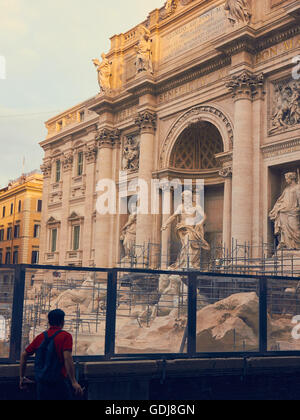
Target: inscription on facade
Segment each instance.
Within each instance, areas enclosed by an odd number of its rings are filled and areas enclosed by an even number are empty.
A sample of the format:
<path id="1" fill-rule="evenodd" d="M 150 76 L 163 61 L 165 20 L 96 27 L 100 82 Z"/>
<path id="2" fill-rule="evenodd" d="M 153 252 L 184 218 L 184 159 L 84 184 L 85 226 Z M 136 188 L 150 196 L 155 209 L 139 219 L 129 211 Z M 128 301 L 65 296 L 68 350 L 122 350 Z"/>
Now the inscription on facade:
<path id="1" fill-rule="evenodd" d="M 274 57 L 276 57 L 282 54 L 300 47 L 300 35 L 297 36 L 291 39 L 285 41 L 279 44 L 273 46 L 258 53 L 255 58 L 256 64 L 259 64 L 268 60 Z"/>
<path id="2" fill-rule="evenodd" d="M 127 108 L 122 110 L 117 113 L 116 112 L 115 118 L 115 122 L 118 123 L 119 123 L 125 120 L 130 118 L 137 113 L 137 106 L 132 106 L 134 107 Z"/>
<path id="3" fill-rule="evenodd" d="M 227 67 L 215 72 L 211 74 L 203 76 L 197 79 L 162 93 L 158 97 L 158 104 L 171 101 L 181 96 L 198 90 L 206 86 L 210 83 L 212 83 L 222 79 L 228 76 L 230 67 Z"/>
<path id="4" fill-rule="evenodd" d="M 176 57 L 179 55 L 184 53 L 188 50 L 192 49 L 226 33 L 230 28 L 230 24 L 226 16 L 224 5 L 221 5 L 212 9 L 172 32 L 161 38 L 161 61 L 164 62 Z"/>

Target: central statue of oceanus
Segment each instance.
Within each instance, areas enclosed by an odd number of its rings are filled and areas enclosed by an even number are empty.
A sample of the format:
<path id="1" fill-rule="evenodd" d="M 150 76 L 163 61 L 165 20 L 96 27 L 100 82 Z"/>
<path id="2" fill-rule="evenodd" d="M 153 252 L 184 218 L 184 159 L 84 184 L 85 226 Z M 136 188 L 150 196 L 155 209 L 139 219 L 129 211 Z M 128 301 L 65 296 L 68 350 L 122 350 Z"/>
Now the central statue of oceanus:
<path id="1" fill-rule="evenodd" d="M 210 250 L 210 246 L 204 238 L 204 224 L 207 218 L 202 207 L 193 203 L 193 195 L 191 191 L 184 191 L 182 195 L 184 200 L 183 204 L 179 205 L 175 212 L 162 227 L 162 231 L 166 230 L 169 225 L 174 221 L 177 220 L 176 231 L 181 243 L 181 250 L 176 262 L 169 268 L 176 270 L 176 269 L 189 268 L 200 269 L 201 248 L 208 251 Z"/>
<path id="2" fill-rule="evenodd" d="M 273 208 L 269 215 L 270 219 L 275 223 L 275 235 L 278 236 L 279 242 L 278 249 L 300 250 L 300 186 L 297 181 L 297 173 L 291 172 L 285 175 L 287 186 Z"/>

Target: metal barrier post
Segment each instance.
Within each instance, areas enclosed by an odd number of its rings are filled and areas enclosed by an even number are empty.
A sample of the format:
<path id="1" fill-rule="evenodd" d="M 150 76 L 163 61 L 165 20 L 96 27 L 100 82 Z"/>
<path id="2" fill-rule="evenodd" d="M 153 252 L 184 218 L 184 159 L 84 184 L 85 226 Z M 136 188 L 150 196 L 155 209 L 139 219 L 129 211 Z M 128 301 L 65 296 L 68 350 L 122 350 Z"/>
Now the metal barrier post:
<path id="1" fill-rule="evenodd" d="M 108 273 L 107 284 L 107 300 L 106 321 L 105 344 L 105 356 L 108 360 L 114 355 L 115 351 L 115 342 L 116 320 L 116 316 L 117 294 L 117 276 L 118 272 L 115 270 L 113 270 Z"/>
<path id="2" fill-rule="evenodd" d="M 9 358 L 11 362 L 15 363 L 20 359 L 22 342 L 22 336 L 23 314 L 24 301 L 25 281 L 26 269 L 23 265 L 18 265 L 15 269 L 14 293 L 13 296 L 12 319 L 11 325 L 10 344 L 10 353 Z"/>
<path id="3" fill-rule="evenodd" d="M 196 333 L 197 325 L 196 327 L 197 317 L 197 275 L 194 273 L 189 273 L 188 276 L 188 350 L 188 355 L 193 357 L 196 353 Z"/>
<path id="4" fill-rule="evenodd" d="M 268 328 L 267 323 L 268 315 L 267 310 L 268 304 L 267 297 L 268 285 L 268 281 L 266 277 L 259 278 L 259 336 L 259 352 L 264 355 L 268 349 L 268 340 L 267 333 Z"/>

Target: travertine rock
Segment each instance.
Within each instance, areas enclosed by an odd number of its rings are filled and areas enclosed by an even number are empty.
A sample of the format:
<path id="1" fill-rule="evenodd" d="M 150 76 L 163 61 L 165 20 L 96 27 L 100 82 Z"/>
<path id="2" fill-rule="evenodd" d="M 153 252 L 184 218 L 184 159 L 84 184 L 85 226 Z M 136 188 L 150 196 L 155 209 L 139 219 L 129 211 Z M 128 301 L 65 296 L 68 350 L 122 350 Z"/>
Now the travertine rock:
<path id="1" fill-rule="evenodd" d="M 233 295 L 228 298 L 214 304 L 206 307 L 199 311 L 197 315 L 197 351 L 202 352 L 213 352 L 243 350 L 258 350 L 258 331 L 259 301 L 256 293 L 241 293 Z"/>

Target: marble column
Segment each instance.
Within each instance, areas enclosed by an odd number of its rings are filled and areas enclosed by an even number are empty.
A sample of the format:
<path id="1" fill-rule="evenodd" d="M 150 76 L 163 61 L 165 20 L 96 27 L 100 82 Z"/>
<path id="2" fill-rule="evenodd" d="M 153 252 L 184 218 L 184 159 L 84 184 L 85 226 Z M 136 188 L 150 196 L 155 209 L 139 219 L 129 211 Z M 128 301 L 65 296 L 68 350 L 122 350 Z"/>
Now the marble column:
<path id="1" fill-rule="evenodd" d="M 227 86 L 233 95 L 234 103 L 234 125 L 233 167 L 232 188 L 232 238 L 241 245 L 252 243 L 253 215 L 252 209 L 254 204 L 253 197 L 253 99 L 260 83 L 260 78 L 248 71 L 242 71 L 241 73 L 232 76 Z"/>
<path id="2" fill-rule="evenodd" d="M 139 113 L 136 122 L 140 129 L 140 151 L 139 174 L 139 179 L 145 181 L 148 186 L 148 214 L 139 214 L 137 218 L 137 225 L 136 244 L 139 246 L 144 246 L 147 250 L 148 244 L 153 240 L 154 228 L 153 224 L 154 217 L 151 213 L 151 185 L 154 162 L 154 147 L 155 139 L 156 121 L 157 117 L 154 112 L 147 110 Z"/>
<path id="3" fill-rule="evenodd" d="M 167 269 L 170 265 L 170 249 L 171 229 L 171 225 L 169 225 L 166 230 L 161 232 L 161 269 Z M 162 196 L 162 226 L 166 224 L 171 215 L 171 204 L 173 195 L 169 188 L 164 188 Z M 166 215 L 168 207 L 170 211 Z"/>
<path id="4" fill-rule="evenodd" d="M 258 88 L 253 103 L 253 199 L 254 203 L 253 210 L 253 234 L 252 238 L 253 246 L 253 257 L 256 258 L 261 257 L 262 251 L 261 247 L 263 240 L 263 221 L 262 212 L 263 214 L 262 205 L 263 199 L 262 184 L 261 186 L 263 161 L 261 149 L 263 134 L 263 130 L 265 117 L 264 112 L 265 106 L 264 108 L 265 93 L 263 80 L 265 79 L 261 76 L 262 83 Z"/>
<path id="5" fill-rule="evenodd" d="M 223 245 L 226 250 L 230 251 L 231 247 L 231 232 L 232 228 L 231 223 L 231 217 L 232 195 L 232 165 L 222 169 L 219 174 L 224 180 L 224 197 L 223 220 Z"/>
<path id="6" fill-rule="evenodd" d="M 111 255 L 113 244 L 113 238 L 111 228 L 111 218 L 114 216 L 110 214 L 102 215 L 97 212 L 96 220 L 95 243 L 95 266 L 103 268 L 107 268 L 111 266 Z M 102 180 L 113 180 L 113 166 L 112 164 L 113 150 L 115 139 L 119 137 L 119 133 L 115 130 L 105 128 L 99 131 L 97 138 L 99 146 L 97 164 L 97 174 L 101 175 L 96 179 L 96 183 Z"/>
<path id="7" fill-rule="evenodd" d="M 91 250 L 93 247 L 92 241 L 93 233 L 94 216 L 93 218 L 95 198 L 94 200 L 95 190 L 95 184 L 97 152 L 98 151 L 97 144 L 95 140 L 88 142 L 85 150 L 86 172 L 86 178 L 88 182 L 86 183 L 85 202 L 85 208 L 84 210 L 85 216 L 82 239 L 83 243 L 82 247 L 83 253 L 83 266 L 90 266 L 92 262 L 91 259 Z"/>
<path id="8" fill-rule="evenodd" d="M 68 151 L 64 153 L 64 157 L 62 162 L 63 168 L 63 174 L 62 197 L 61 227 L 58 233 L 58 238 L 57 243 L 59 255 L 59 265 L 67 265 L 66 261 L 67 253 L 70 249 L 71 239 L 71 234 L 69 226 L 70 208 L 70 200 L 72 184 L 72 175 L 74 156 L 73 152 L 70 148 Z"/>

